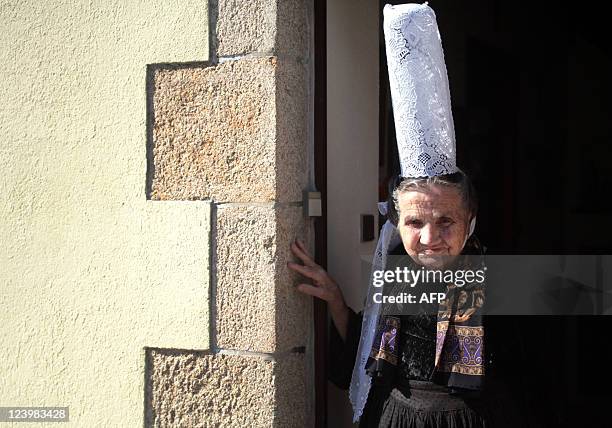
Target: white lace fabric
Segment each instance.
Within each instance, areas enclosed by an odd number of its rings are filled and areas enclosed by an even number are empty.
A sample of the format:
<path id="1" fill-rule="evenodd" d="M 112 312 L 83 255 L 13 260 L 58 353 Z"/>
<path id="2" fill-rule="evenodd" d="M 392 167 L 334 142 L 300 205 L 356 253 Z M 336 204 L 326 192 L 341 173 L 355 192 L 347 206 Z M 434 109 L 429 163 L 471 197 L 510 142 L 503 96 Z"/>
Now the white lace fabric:
<path id="1" fill-rule="evenodd" d="M 375 253 L 373 259 L 373 263 L 365 306 L 363 312 L 362 326 L 360 340 L 357 352 L 357 357 L 353 370 L 349 392 L 349 397 L 353 407 L 353 422 L 357 422 L 361 416 L 367 400 L 371 384 L 371 378 L 366 372 L 366 365 L 373 343 L 380 319 L 381 303 L 374 303 L 373 294 L 376 289 L 373 285 L 373 271 L 378 270 L 384 270 L 387 262 L 387 257 L 390 248 L 397 246 L 401 241 L 397 228 L 387 219 L 381 230 Z M 387 202 L 378 203 L 379 212 L 383 215 L 387 215 Z"/>
<path id="2" fill-rule="evenodd" d="M 402 177 L 428 177 L 457 172 L 454 128 L 449 87 L 441 40 L 434 11 L 426 4 L 386 5 L 383 10 L 383 21 L 390 87 Z"/>

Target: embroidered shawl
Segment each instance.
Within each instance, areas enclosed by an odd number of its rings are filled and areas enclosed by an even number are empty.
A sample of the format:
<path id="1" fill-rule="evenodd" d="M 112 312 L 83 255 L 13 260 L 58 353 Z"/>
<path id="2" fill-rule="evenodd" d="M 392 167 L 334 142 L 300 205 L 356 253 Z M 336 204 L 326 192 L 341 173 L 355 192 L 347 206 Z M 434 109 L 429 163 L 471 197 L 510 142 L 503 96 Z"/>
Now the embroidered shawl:
<path id="1" fill-rule="evenodd" d="M 485 300 L 485 282 L 481 283 L 475 282 L 459 286 L 452 283 L 444 284 L 446 289 L 445 298 L 440 302 L 437 313 L 436 350 L 432 381 L 447 386 L 452 389 L 466 389 L 475 390 L 482 389 L 485 371 L 484 344 L 484 327 L 482 321 L 482 310 Z M 398 344 L 401 321 L 399 316 L 388 313 L 390 310 L 383 309 L 379 321 L 367 365 L 367 371 L 371 376 L 379 378 L 391 377 L 398 363 Z M 476 270 L 484 268 L 484 250 L 478 239 L 473 235 L 468 240 L 461 255 L 453 263 L 453 269 Z M 385 294 L 393 293 L 397 286 L 391 286 Z M 412 262 L 411 268 L 419 268 Z M 411 259 L 406 255 L 406 261 Z"/>

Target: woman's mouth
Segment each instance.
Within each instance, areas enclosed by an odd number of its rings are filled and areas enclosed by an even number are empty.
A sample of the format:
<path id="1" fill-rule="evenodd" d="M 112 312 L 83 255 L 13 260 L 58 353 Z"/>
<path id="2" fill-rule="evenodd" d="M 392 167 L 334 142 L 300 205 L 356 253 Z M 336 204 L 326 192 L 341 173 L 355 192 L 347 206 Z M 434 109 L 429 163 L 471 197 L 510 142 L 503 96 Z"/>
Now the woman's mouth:
<path id="1" fill-rule="evenodd" d="M 436 248 L 431 248 L 423 250 L 420 251 L 420 254 L 425 255 L 435 255 L 446 254 L 447 252 L 447 248 L 443 247 L 438 247 Z"/>

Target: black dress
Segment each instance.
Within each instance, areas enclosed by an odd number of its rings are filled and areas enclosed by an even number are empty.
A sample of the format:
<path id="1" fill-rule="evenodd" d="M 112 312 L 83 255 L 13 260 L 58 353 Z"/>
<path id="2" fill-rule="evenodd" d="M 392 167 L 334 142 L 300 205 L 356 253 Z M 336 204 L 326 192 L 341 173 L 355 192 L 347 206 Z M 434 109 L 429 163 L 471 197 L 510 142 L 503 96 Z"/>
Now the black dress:
<path id="1" fill-rule="evenodd" d="M 519 379 L 495 362 L 499 353 L 501 362 L 511 354 L 509 367 L 520 367 L 522 363 L 516 336 L 510 335 L 505 331 L 502 340 L 489 340 L 490 336 L 495 335 L 500 319 L 484 319 L 486 340 L 485 384 L 482 391 L 451 390 L 447 387 L 432 382 L 436 343 L 436 311 L 422 309 L 415 315 L 401 315 L 397 368 L 392 376 L 381 379 L 374 378 L 360 422 L 359 427 L 428 428 L 452 427 L 458 428 L 539 426 L 526 421 L 520 394 L 522 387 Z M 359 343 L 362 321 L 362 315 L 350 310 L 346 341 L 342 340 L 332 322 L 330 327 L 329 379 L 341 389 L 348 389 Z M 508 379 L 514 379 L 514 385 Z"/>

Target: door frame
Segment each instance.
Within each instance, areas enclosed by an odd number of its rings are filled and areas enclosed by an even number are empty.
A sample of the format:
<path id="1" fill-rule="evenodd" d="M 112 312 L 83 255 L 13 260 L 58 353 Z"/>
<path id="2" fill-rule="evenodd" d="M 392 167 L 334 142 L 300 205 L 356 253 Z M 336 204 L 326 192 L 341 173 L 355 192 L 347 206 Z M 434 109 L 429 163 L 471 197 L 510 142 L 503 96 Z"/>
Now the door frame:
<path id="1" fill-rule="evenodd" d="M 326 0 L 314 0 L 314 160 L 315 186 L 321 194 L 321 201 L 322 207 L 321 216 L 315 217 L 314 230 L 315 262 L 327 270 L 327 59 L 327 9 Z M 314 406 L 314 424 L 316 428 L 327 428 L 327 369 L 326 356 L 328 351 L 327 346 L 327 303 L 319 299 L 314 299 L 313 303 L 314 333 L 314 385 L 315 389 Z"/>

